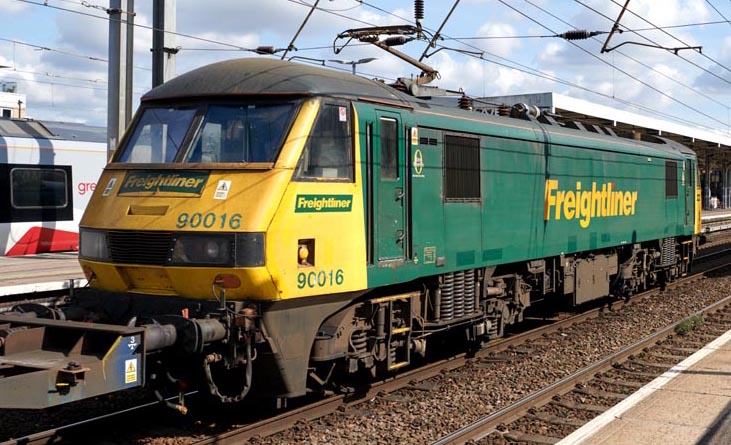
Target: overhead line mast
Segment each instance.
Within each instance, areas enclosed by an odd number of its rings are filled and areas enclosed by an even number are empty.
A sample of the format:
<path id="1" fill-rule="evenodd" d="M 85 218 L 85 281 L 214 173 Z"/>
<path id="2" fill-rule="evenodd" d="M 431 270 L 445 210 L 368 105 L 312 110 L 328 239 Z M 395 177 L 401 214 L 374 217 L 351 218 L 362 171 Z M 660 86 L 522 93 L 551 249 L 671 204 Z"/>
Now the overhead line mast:
<path id="1" fill-rule="evenodd" d="M 281 60 L 284 60 L 286 56 L 290 50 L 294 50 L 298 49 L 293 45 L 301 32 L 311 16 L 315 10 L 316 10 L 320 0 L 316 0 L 307 16 L 305 18 L 303 22 L 291 41 L 287 48 L 281 56 Z"/>
<path id="2" fill-rule="evenodd" d="M 436 46 L 436 41 L 441 38 L 441 32 L 444 27 L 461 0 L 455 0 L 455 2 L 439 28 L 433 36 L 428 45 L 424 50 L 424 51 L 419 59 L 420 62 L 427 56 L 428 48 Z M 421 14 L 421 19 L 423 19 L 423 0 L 418 0 L 415 6 L 417 9 L 416 11 L 418 15 L 418 5 L 420 1 L 422 3 Z M 420 22 L 416 22 L 420 25 Z"/>

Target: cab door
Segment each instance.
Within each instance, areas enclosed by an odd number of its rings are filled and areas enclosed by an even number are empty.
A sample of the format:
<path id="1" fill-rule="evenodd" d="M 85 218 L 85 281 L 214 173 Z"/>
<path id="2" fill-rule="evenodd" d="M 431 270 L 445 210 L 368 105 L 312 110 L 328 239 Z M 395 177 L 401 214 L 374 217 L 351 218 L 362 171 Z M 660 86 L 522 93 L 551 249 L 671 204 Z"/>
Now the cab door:
<path id="1" fill-rule="evenodd" d="M 404 147 L 403 128 L 400 115 L 396 113 L 378 111 L 376 115 L 376 119 L 374 143 L 374 180 L 376 187 L 374 204 L 376 216 L 375 244 L 378 262 L 378 266 L 395 266 L 403 264 L 406 240 L 405 219 L 405 176 L 403 171 L 404 161 Z"/>

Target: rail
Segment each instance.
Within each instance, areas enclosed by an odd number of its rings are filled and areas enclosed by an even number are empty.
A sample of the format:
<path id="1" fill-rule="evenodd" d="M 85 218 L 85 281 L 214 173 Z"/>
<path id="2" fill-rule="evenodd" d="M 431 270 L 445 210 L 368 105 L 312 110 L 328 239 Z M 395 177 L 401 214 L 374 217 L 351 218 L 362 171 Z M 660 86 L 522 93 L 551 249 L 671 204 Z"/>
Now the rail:
<path id="1" fill-rule="evenodd" d="M 614 364 L 625 361 L 673 334 L 677 326 L 684 321 L 711 313 L 731 304 L 731 295 L 687 317 L 682 322 L 675 322 L 601 360 L 594 363 L 562 379 L 547 387 L 493 413 L 485 416 L 442 438 L 432 443 L 432 445 L 440 445 L 461 444 L 471 440 L 478 440 L 495 431 L 500 424 L 508 424 L 526 415 L 529 409 L 542 406 L 551 401 L 555 396 L 563 394 L 575 388 L 577 384 L 589 380 L 595 375 L 610 370 Z M 711 270 L 724 268 L 728 266 L 720 266 Z M 680 280 L 675 284 L 680 284 L 687 280 Z"/>

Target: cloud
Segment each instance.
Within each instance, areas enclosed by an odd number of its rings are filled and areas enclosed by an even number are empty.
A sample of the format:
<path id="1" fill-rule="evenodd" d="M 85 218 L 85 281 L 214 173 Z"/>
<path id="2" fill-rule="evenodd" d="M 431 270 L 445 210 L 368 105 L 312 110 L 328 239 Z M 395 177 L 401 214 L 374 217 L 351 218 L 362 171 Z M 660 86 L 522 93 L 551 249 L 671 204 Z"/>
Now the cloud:
<path id="1" fill-rule="evenodd" d="M 520 50 L 522 46 L 521 40 L 513 38 L 517 35 L 515 28 L 507 23 L 501 23 L 491 22 L 483 25 L 477 30 L 477 36 L 483 37 L 498 37 L 500 38 L 488 39 L 479 41 L 476 45 L 481 48 L 492 53 L 505 57 L 509 56 Z"/>
<path id="2" fill-rule="evenodd" d="M 28 4 L 21 3 L 13 0 L 0 0 L 0 15 L 9 14 L 21 13 L 22 12 L 27 12 L 32 6 Z"/>
<path id="3" fill-rule="evenodd" d="M 725 37 L 722 42 L 721 47 L 717 54 L 717 58 L 718 64 L 708 67 L 707 71 L 702 72 L 694 79 L 693 84 L 701 90 L 710 94 L 731 94 L 731 73 L 725 67 L 731 67 L 731 37 Z"/>
<path id="4" fill-rule="evenodd" d="M 440 45 L 474 51 L 476 46 L 486 51 L 484 60 L 445 49 L 423 60 L 443 75 L 434 85 L 450 89 L 463 89 L 473 96 L 554 91 L 602 102 L 606 96 L 677 110 L 678 105 L 626 75 L 623 71 L 681 100 L 705 110 L 707 99 L 667 78 L 679 80 L 721 101 L 731 103 L 731 72 L 713 61 L 731 68 L 731 39 L 725 26 L 671 28 L 666 31 L 691 45 L 703 44 L 703 54 L 683 52 L 678 56 L 666 51 L 629 44 L 609 53 L 599 53 L 607 35 L 571 43 L 557 38 L 469 40 L 462 42 L 447 39 L 453 37 L 549 35 L 571 29 L 610 30 L 624 1 L 581 0 L 588 8 L 578 3 L 534 0 L 516 6 L 533 21 L 495 0 L 462 0 L 443 30 Z M 183 47 L 176 57 L 178 74 L 212 62 L 239 57 L 266 57 L 243 51 L 232 51 L 231 45 L 251 49 L 263 44 L 281 48 L 288 45 L 310 11 L 311 0 L 270 0 L 250 3 L 237 0 L 217 0 L 215 6 L 194 0 L 177 0 L 177 32 L 199 38 L 177 36 L 173 45 Z M 28 96 L 28 111 L 36 116 L 62 116 L 105 126 L 105 97 L 104 84 L 48 76 L 44 73 L 82 79 L 106 79 L 107 64 L 50 51 L 42 51 L 0 42 L 0 64 L 15 64 L 18 70 L 35 71 L 38 75 L 16 72 L 13 76 L 24 80 L 18 85 Z M 333 53 L 333 40 L 343 30 L 374 25 L 414 24 L 412 1 L 400 0 L 372 5 L 354 0 L 323 0 L 305 25 L 288 57 L 354 60 L 370 56 L 378 59 L 357 67 L 358 74 L 390 80 L 419 75 L 420 69 L 369 44 L 340 39 L 334 43 L 340 54 Z M 0 0 L 0 12 L 9 18 L 5 38 L 26 41 L 85 56 L 107 58 L 108 24 L 103 12 L 64 1 L 63 7 L 104 16 L 100 19 L 9 0 Z M 660 8 L 654 0 L 633 0 L 622 19 L 622 26 L 632 29 L 652 27 L 632 14 L 636 13 L 658 27 L 721 19 L 705 0 L 666 0 Z M 135 22 L 135 94 L 151 88 L 151 2 L 137 2 Z M 643 36 L 663 45 L 676 46 L 683 45 L 659 30 L 613 35 L 612 45 L 628 41 L 647 42 Z M 434 33 L 448 13 L 453 2 L 428 2 L 423 23 L 425 29 Z M 396 48 L 417 59 L 421 56 L 427 42 L 416 41 Z M 729 17 L 731 6 L 714 2 Z M 326 62 L 331 68 L 349 70 L 348 66 Z M 557 76 L 562 82 L 547 80 L 543 76 Z M 693 64 L 703 67 L 715 75 L 703 72 Z M 0 80 L 11 75 L 0 70 Z M 585 89 L 565 85 L 578 84 Z M 57 83 L 52 89 L 47 82 Z"/>

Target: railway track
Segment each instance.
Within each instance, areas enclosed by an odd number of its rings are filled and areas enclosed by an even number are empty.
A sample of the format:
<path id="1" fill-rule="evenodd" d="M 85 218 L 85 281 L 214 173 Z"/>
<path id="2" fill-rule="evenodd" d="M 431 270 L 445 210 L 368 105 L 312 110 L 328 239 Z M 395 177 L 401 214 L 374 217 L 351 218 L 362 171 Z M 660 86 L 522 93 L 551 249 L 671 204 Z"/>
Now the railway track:
<path id="1" fill-rule="evenodd" d="M 266 442 L 266 438 L 301 425 L 306 425 L 328 416 L 348 416 L 359 409 L 358 404 L 375 400 L 398 403 L 400 390 L 423 392 L 431 390 L 428 380 L 450 375 L 471 363 L 480 363 L 509 360 L 510 354 L 530 343 L 536 344 L 551 333 L 569 329 L 588 320 L 608 316 L 619 311 L 627 303 L 620 301 L 613 303 L 610 313 L 607 307 L 599 307 L 581 314 L 554 320 L 550 324 L 491 343 L 489 348 L 473 353 L 463 353 L 400 375 L 386 381 L 376 383 L 358 393 L 331 397 L 258 421 L 246 421 L 244 426 L 234 425 L 242 422 L 241 416 L 230 421 L 221 421 L 214 433 L 197 431 L 188 441 L 178 443 L 215 444 L 240 443 L 247 440 Z M 92 419 L 13 439 L 1 444 L 52 443 L 72 443 L 85 435 L 85 431 L 99 429 L 99 423 L 114 428 L 114 424 L 129 423 L 123 420 L 111 420 L 115 415 L 139 418 L 155 418 L 159 416 L 148 414 L 159 403 L 140 403 L 134 410 L 127 408 Z M 575 386 L 575 380 L 582 377 L 565 377 L 557 387 L 566 388 Z M 727 252 L 718 250 L 698 263 L 701 264 Z M 535 401 L 526 401 L 519 405 L 526 409 L 540 405 Z M 609 363 L 619 360 L 620 351 L 605 361 Z M 546 388 L 544 398 L 550 399 L 554 394 Z M 637 304 L 643 296 L 636 296 L 629 304 Z M 485 421 L 488 427 L 483 427 L 482 433 L 495 425 Z M 494 424 L 507 424 L 506 417 Z M 446 443 L 454 443 L 445 435 Z M 516 410 L 510 415 L 517 418 Z M 624 352 L 629 356 L 637 352 Z M 498 413 L 508 409 L 503 407 Z M 188 428 L 189 432 L 196 428 Z M 714 260 L 723 262 L 728 260 Z"/>
<path id="2" fill-rule="evenodd" d="M 606 411 L 633 392 L 671 368 L 694 352 L 731 328 L 731 296 L 697 312 L 679 323 L 674 323 L 569 376 L 494 413 L 486 416 L 434 442 L 433 445 L 461 444 L 470 440 L 480 444 L 505 443 L 517 443 L 551 444 L 556 443 L 595 416 Z M 704 328 L 698 332 L 678 335 L 680 325 L 697 323 L 696 319 L 703 320 Z M 541 434 L 540 430 L 553 432 L 553 434 Z"/>
<path id="3" fill-rule="evenodd" d="M 351 407 L 361 400 L 368 400 L 378 397 L 389 397 L 384 395 L 403 388 L 422 390 L 430 386 L 419 384 L 437 375 L 447 373 L 465 366 L 469 361 L 482 358 L 493 360 L 503 352 L 530 342 L 539 341 L 548 334 L 566 329 L 590 319 L 603 316 L 607 313 L 607 306 L 601 306 L 586 312 L 561 319 L 554 319 L 550 324 L 505 338 L 493 342 L 490 347 L 472 354 L 462 354 L 398 376 L 389 381 L 376 384 L 366 393 L 357 399 L 339 396 L 323 401 L 313 412 L 307 407 L 262 422 L 243 427 L 236 431 L 230 431 L 223 435 L 207 438 L 193 443 L 198 445 L 211 444 L 234 444 L 260 436 L 267 436 L 291 427 L 298 422 L 309 421 L 347 407 Z M 476 422 L 474 427 L 466 426 L 464 432 L 459 431 L 435 442 L 442 444 L 461 443 L 483 436 L 486 429 L 480 425 L 486 423 L 488 431 L 494 431 L 497 426 L 506 423 L 507 419 L 515 420 L 527 413 L 527 409 L 539 404 L 546 404 L 557 394 L 565 394 L 580 382 L 586 381 L 587 377 L 611 367 L 616 362 L 637 354 L 649 345 L 673 333 L 677 322 L 662 330 L 582 370 L 515 404 Z M 727 297 L 690 317 L 695 317 L 731 303 L 731 297 Z M 627 302 L 619 301 L 613 304 L 612 311 L 618 311 Z M 678 284 L 688 283 L 698 279 L 699 274 L 683 280 L 678 280 Z M 525 441 L 527 435 L 518 433 L 515 438 L 508 437 L 508 440 Z M 707 260 L 727 253 L 725 250 L 706 256 Z M 546 437 L 544 442 L 539 438 L 535 443 L 552 443 L 552 438 Z M 658 291 L 653 290 L 637 298 L 644 298 Z M 476 435 L 470 435 L 472 430 L 477 431 Z"/>

